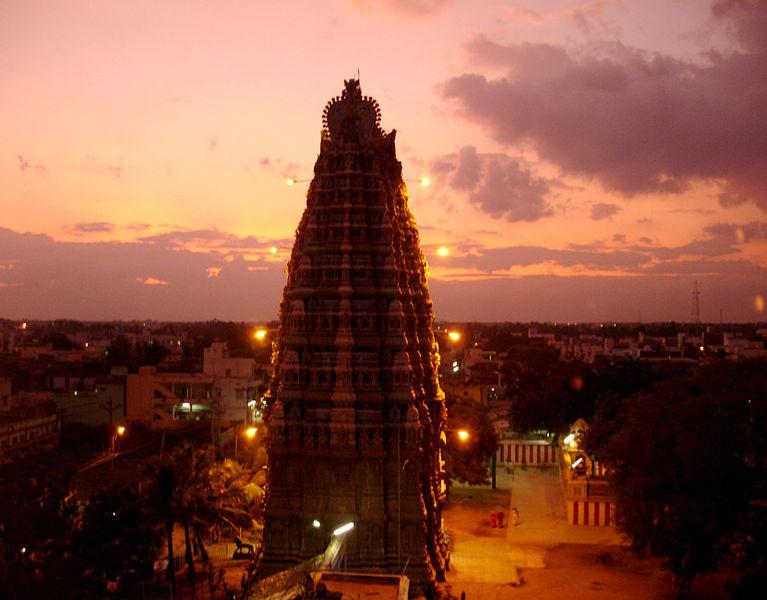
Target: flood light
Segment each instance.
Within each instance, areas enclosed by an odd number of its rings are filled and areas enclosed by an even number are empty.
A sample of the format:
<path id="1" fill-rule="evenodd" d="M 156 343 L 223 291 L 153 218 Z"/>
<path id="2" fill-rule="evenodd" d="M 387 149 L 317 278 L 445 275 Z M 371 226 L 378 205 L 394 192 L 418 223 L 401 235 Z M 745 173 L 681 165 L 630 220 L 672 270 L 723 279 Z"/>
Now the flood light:
<path id="1" fill-rule="evenodd" d="M 349 522 L 337 528 L 333 532 L 333 536 L 338 536 L 342 535 L 346 533 L 354 528 L 354 522 Z"/>

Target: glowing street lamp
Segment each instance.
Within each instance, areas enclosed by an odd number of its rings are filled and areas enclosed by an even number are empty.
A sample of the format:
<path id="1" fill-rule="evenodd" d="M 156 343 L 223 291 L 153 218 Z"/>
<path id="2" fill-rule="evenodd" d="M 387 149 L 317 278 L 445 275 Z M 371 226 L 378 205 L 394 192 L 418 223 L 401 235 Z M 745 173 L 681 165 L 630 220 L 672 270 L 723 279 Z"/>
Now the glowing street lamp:
<path id="1" fill-rule="evenodd" d="M 315 519 L 312 522 L 312 527 L 315 528 L 320 528 L 321 526 L 321 524 L 319 520 Z"/>
<path id="2" fill-rule="evenodd" d="M 253 426 L 249 426 L 242 431 L 242 435 L 249 441 L 255 439 L 257 432 L 257 427 Z M 239 434 L 237 434 L 237 430 L 235 430 L 234 441 L 234 457 L 237 458 L 238 454 L 238 448 Z M 252 459 L 255 460 L 255 455 Z M 254 451 L 255 453 L 255 446 Z"/>
<path id="3" fill-rule="evenodd" d="M 265 339 L 267 335 L 267 330 L 262 328 L 258 328 L 253 334 L 255 339 L 260 342 L 265 340 Z"/>
<path id="4" fill-rule="evenodd" d="M 276 246 L 272 246 L 270 249 L 270 253 L 272 254 L 276 254 L 279 250 Z"/>
<path id="5" fill-rule="evenodd" d="M 422 176 L 418 179 L 404 179 L 403 181 L 411 183 L 417 183 L 421 185 L 421 186 L 425 188 L 430 186 L 432 182 L 430 177 L 426 176 Z"/>
<path id="6" fill-rule="evenodd" d="M 461 442 L 465 442 L 469 440 L 470 436 L 470 434 L 467 430 L 463 429 L 459 429 L 456 433 L 458 438 Z"/>
<path id="7" fill-rule="evenodd" d="M 126 431 L 126 427 L 122 425 L 120 425 L 116 428 L 116 432 L 118 436 L 122 436 L 124 435 Z"/>
<path id="8" fill-rule="evenodd" d="M 449 338 L 452 342 L 456 342 L 460 340 L 462 336 L 460 332 L 458 331 L 453 330 L 448 332 L 448 336 Z"/>
<path id="9" fill-rule="evenodd" d="M 450 253 L 449 249 L 445 246 L 440 246 L 436 251 L 438 256 L 443 257 L 447 257 Z"/>

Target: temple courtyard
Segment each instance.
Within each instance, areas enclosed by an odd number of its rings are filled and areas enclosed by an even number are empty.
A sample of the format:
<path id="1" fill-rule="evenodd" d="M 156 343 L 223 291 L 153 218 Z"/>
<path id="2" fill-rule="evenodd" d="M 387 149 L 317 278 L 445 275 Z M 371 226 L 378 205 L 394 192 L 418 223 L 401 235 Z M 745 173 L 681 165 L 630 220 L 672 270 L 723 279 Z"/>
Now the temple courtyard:
<path id="1" fill-rule="evenodd" d="M 658 561 L 636 557 L 613 527 L 581 526 L 567 524 L 560 480 L 556 469 L 516 468 L 514 475 L 498 470 L 497 489 L 453 484 L 444 514 L 445 526 L 449 533 L 452 547 L 451 566 L 445 591 L 457 599 L 464 593 L 466 600 L 541 599 L 664 599 L 673 597 L 671 574 Z M 693 598 L 711 600 L 727 597 L 722 587 L 725 578 L 721 573 L 699 578 L 693 588 Z M 491 528 L 489 512 L 503 510 L 505 515 L 503 528 Z M 518 526 L 507 522 L 512 507 L 517 507 L 520 517 Z"/>

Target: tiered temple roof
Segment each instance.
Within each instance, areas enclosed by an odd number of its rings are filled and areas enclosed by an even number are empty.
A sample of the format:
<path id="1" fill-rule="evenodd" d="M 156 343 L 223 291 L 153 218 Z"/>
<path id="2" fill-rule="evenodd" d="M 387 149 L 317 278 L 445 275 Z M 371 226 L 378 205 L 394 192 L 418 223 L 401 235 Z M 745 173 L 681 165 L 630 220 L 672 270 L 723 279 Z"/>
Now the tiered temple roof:
<path id="1" fill-rule="evenodd" d="M 433 314 L 426 281 L 426 267 L 395 148 L 395 133 L 381 130 L 378 102 L 362 94 L 358 80 L 349 80 L 342 94 L 329 102 L 324 111 L 320 152 L 307 195 L 307 206 L 297 230 L 280 311 L 280 327 L 273 360 L 274 374 L 268 409 L 268 479 L 262 569 L 265 575 L 318 554 L 326 548 L 333 528 L 352 520 L 356 526 L 346 542 L 345 565 L 350 570 L 401 572 L 405 566 L 414 586 L 423 587 L 443 577 L 448 553 L 440 527 L 444 497 L 440 451 L 446 412 L 437 376 L 439 354 L 432 330 Z"/>

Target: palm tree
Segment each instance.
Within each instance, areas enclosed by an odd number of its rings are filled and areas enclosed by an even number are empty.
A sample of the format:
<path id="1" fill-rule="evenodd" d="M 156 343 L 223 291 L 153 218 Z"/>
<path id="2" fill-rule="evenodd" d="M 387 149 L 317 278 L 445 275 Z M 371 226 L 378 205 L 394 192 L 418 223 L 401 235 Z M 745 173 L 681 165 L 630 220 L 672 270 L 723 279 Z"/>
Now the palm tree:
<path id="1" fill-rule="evenodd" d="M 156 457 L 148 462 L 144 470 L 145 484 L 143 488 L 149 504 L 154 510 L 162 521 L 166 537 L 168 560 L 167 573 L 174 595 L 177 591 L 173 547 L 173 532 L 176 519 L 176 504 L 175 499 L 178 476 L 173 463 L 168 460 L 161 460 Z"/>
<path id="2" fill-rule="evenodd" d="M 215 462 L 212 448 L 196 448 L 190 444 L 183 444 L 161 460 L 157 458 L 150 462 L 146 470 L 148 496 L 165 524 L 169 563 L 168 576 L 175 591 L 175 571 L 173 565 L 173 528 L 177 523 L 184 528 L 185 557 L 189 582 L 193 587 L 196 582 L 193 548 L 194 543 L 199 547 L 204 561 L 208 561 L 201 532 L 223 521 L 234 527 L 250 527 L 253 521 L 246 509 L 253 496 L 260 492 L 260 486 L 255 491 L 249 481 L 253 476 L 234 461 Z"/>

